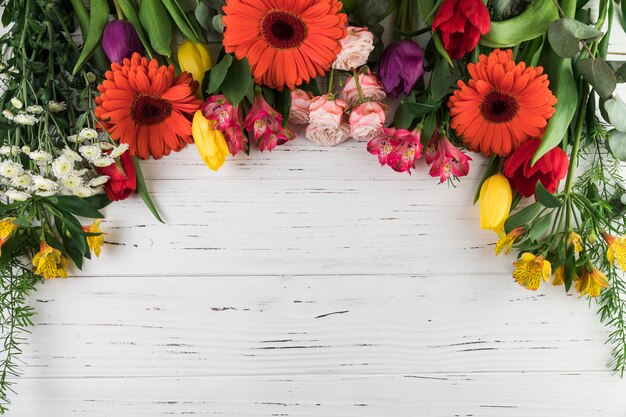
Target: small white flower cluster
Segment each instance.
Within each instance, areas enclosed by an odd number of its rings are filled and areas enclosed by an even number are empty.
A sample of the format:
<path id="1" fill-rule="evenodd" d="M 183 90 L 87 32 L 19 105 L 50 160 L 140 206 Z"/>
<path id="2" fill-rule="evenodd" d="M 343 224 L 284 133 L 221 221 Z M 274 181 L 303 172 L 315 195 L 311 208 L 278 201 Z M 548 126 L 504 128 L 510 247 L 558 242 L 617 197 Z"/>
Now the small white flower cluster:
<path id="1" fill-rule="evenodd" d="M 37 150 L 31 151 L 28 146 L 20 147 L 7 145 L 0 147 L 0 188 L 5 189 L 5 195 L 12 201 L 24 201 L 34 195 L 44 197 L 48 197 L 56 195 L 72 195 L 84 198 L 102 192 L 102 188 L 110 178 L 105 175 L 99 175 L 92 169 L 88 169 L 89 165 L 97 167 L 106 167 L 115 163 L 115 159 L 128 150 L 128 145 L 123 144 L 117 147 L 107 142 L 97 142 L 98 134 L 94 129 L 83 129 L 77 136 L 88 143 L 79 147 L 77 152 L 67 147 L 60 149 L 55 156 L 43 150 Z M 35 169 L 29 170 L 24 168 L 16 157 L 26 155 Z"/>
<path id="2" fill-rule="evenodd" d="M 25 106 L 20 99 L 14 97 L 9 101 L 14 110 L 4 109 L 1 114 L 8 120 L 20 125 L 27 125 L 32 126 L 39 122 L 40 120 L 39 116 L 44 112 L 44 108 L 39 105 L 35 105 L 27 106 L 25 110 L 21 109 Z"/>

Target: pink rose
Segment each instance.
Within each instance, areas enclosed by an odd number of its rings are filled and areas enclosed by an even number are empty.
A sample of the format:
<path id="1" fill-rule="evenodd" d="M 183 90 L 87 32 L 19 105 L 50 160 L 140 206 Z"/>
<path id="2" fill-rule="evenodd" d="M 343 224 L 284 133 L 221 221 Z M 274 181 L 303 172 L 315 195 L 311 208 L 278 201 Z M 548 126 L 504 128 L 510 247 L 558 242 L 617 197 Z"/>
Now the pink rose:
<path id="1" fill-rule="evenodd" d="M 371 52 L 374 48 L 373 42 L 374 38 L 373 34 L 364 28 L 349 26 L 347 29 L 347 35 L 339 41 L 342 48 L 335 60 L 332 66 L 333 69 L 348 71 L 352 71 L 354 69 L 365 65 Z"/>
<path id="2" fill-rule="evenodd" d="M 341 124 L 344 113 L 347 108 L 346 102 L 340 99 L 335 100 L 331 100 L 326 96 L 319 96 L 312 99 L 309 109 L 309 123 L 314 124 L 323 125 L 336 128 Z"/>
<path id="3" fill-rule="evenodd" d="M 350 138 L 349 133 L 350 128 L 347 124 L 343 123 L 336 127 L 322 124 L 316 124 L 312 123 L 307 126 L 306 133 L 306 138 L 310 141 L 322 146 L 334 146 L 344 142 Z"/>
<path id="4" fill-rule="evenodd" d="M 385 122 L 385 109 L 380 103 L 374 102 L 365 102 L 353 109 L 349 118 L 350 134 L 356 141 L 368 141 L 378 134 L 381 130 Z"/>
<path id="5" fill-rule="evenodd" d="M 309 110 L 312 97 L 310 93 L 300 89 L 296 89 L 291 92 L 291 103 L 289 121 L 294 124 L 305 124 L 309 123 Z"/>
<path id="6" fill-rule="evenodd" d="M 367 73 L 358 75 L 359 82 L 365 101 L 382 101 L 386 96 L 382 85 L 376 76 L 369 71 Z M 349 77 L 341 92 L 342 97 L 351 108 L 359 103 L 360 99 L 356 83 L 353 77 Z"/>

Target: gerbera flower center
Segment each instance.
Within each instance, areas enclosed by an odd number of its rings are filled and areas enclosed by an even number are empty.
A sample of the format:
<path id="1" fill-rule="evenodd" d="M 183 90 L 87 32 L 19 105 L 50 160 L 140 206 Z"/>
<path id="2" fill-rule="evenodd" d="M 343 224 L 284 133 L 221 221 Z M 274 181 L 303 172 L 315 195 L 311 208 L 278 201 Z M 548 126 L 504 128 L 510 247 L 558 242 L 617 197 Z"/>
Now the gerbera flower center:
<path id="1" fill-rule="evenodd" d="M 519 109 L 519 105 L 517 99 L 512 95 L 495 90 L 491 90 L 484 98 L 480 106 L 480 111 L 484 118 L 493 123 L 505 123 L 510 121 L 516 116 Z"/>
<path id="2" fill-rule="evenodd" d="M 279 49 L 285 49 L 297 47 L 303 43 L 307 36 L 308 30 L 306 23 L 297 15 L 288 11 L 275 9 L 269 11 L 261 21 L 261 34 L 266 41 L 273 47 Z"/>
<path id="3" fill-rule="evenodd" d="M 157 96 L 149 94 L 137 94 L 131 107 L 130 115 L 135 122 L 139 124 L 149 125 L 161 123 L 170 115 L 172 108 L 171 104 L 169 101 Z"/>

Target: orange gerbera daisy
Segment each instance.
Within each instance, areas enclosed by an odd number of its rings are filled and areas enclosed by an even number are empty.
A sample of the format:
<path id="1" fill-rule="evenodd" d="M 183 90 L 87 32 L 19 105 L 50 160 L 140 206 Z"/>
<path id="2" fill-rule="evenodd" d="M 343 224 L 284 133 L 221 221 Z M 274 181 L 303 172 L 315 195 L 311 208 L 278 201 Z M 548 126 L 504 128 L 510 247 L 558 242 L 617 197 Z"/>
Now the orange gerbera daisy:
<path id="1" fill-rule="evenodd" d="M 554 113 L 557 100 L 550 90 L 548 77 L 543 73 L 543 67 L 528 67 L 522 62 L 516 65 L 511 50 L 502 51 L 496 48 L 489 56 L 480 55 L 478 63 L 467 65 L 471 77 L 467 85 L 462 81 L 457 82 L 459 89 L 455 91 L 448 104 L 450 108 L 451 125 L 462 139 L 472 150 L 481 152 L 486 155 L 496 154 L 502 156 L 507 156 L 517 149 L 521 143 L 531 138 L 538 138 L 542 136 L 548 120 Z"/>
<path id="2" fill-rule="evenodd" d="M 335 0 L 226 0 L 223 19 L 225 27 L 223 43 L 227 53 L 234 53 L 238 59 L 248 58 L 256 82 L 272 88 L 282 89 L 285 84 L 291 89 L 327 71 L 341 49 L 339 41 L 346 33 L 347 15 L 340 13 L 342 2 Z"/>
<path id="3" fill-rule="evenodd" d="M 146 160 L 151 154 L 156 160 L 169 154 L 171 150 L 178 151 L 193 140 L 191 133 L 191 120 L 194 114 L 200 107 L 201 101 L 196 98 L 195 93 L 199 85 L 187 71 L 176 77 L 173 66 L 160 66 L 156 60 L 151 61 L 135 52 L 130 59 L 124 59 L 122 64 L 112 63 L 111 70 L 105 73 L 106 80 L 98 87 L 101 95 L 95 99 L 96 105 L 95 114 L 114 140 L 118 140 L 129 145 L 131 154 Z"/>

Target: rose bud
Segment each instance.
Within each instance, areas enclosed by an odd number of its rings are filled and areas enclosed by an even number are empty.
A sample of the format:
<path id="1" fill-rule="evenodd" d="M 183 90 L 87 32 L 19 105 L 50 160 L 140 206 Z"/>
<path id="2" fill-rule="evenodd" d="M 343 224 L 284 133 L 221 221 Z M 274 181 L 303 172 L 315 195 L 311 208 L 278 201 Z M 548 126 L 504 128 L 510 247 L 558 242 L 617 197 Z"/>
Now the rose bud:
<path id="1" fill-rule="evenodd" d="M 407 38 L 389 45 L 382 54 L 379 71 L 379 75 L 386 93 L 393 97 L 397 97 L 401 94 L 408 95 L 419 79 L 423 76 L 424 72 L 423 52 L 420 46 Z"/>
<path id="2" fill-rule="evenodd" d="M 135 51 L 143 56 L 144 48 L 135 29 L 131 23 L 121 20 L 115 20 L 108 23 L 105 28 L 102 38 L 102 47 L 106 55 L 111 62 L 121 63 L 124 58 L 130 58 Z"/>

